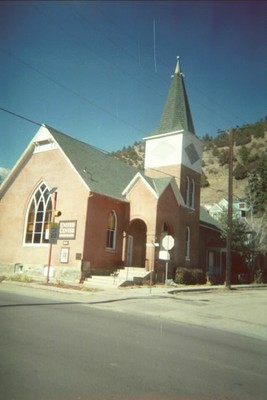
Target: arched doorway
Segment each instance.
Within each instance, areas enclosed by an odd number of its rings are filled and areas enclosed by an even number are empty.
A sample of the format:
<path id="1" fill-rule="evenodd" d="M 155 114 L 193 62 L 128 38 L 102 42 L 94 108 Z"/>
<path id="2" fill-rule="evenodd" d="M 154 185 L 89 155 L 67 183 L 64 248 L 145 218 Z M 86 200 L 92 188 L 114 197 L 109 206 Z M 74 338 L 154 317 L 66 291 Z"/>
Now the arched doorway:
<path id="1" fill-rule="evenodd" d="M 137 267 L 145 267 L 146 253 L 146 238 L 147 228 L 145 222 L 140 219 L 134 219 L 130 224 L 128 231 L 127 250 L 127 265 Z"/>

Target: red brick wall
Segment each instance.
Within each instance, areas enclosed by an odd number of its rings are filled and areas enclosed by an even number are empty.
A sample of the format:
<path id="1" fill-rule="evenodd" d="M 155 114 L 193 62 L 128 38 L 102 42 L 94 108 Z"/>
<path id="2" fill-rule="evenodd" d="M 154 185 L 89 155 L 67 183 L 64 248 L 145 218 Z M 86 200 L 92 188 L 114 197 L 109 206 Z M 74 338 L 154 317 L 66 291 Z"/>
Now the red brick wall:
<path id="1" fill-rule="evenodd" d="M 96 194 L 94 193 L 88 200 L 88 208 L 86 222 L 86 231 L 84 244 L 83 259 L 90 262 L 91 268 L 93 272 L 101 272 L 105 269 L 111 270 L 115 269 L 123 264 L 122 260 L 123 256 L 122 252 L 123 248 L 123 232 L 127 229 L 127 225 L 129 220 L 129 204 L 125 202 Z M 108 215 L 114 210 L 117 216 L 117 227 L 116 246 L 114 250 L 106 248 L 107 226 Z"/>

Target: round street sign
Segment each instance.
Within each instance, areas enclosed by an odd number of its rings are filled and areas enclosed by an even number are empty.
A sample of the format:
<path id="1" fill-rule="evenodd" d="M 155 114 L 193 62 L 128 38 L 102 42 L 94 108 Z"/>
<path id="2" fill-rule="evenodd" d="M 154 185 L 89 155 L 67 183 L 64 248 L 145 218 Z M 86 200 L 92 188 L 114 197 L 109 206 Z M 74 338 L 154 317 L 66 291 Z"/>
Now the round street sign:
<path id="1" fill-rule="evenodd" d="M 165 250 L 171 250 L 174 246 L 174 238 L 170 235 L 166 235 L 162 240 L 162 246 L 163 246 Z"/>

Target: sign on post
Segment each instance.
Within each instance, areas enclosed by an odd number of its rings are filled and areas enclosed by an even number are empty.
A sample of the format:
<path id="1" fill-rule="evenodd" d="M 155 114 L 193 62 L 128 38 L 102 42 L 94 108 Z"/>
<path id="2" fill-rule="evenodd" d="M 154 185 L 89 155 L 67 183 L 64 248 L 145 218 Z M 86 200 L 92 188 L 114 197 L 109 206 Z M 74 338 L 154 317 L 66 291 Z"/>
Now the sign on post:
<path id="1" fill-rule="evenodd" d="M 59 234 L 59 224 L 54 222 L 53 222 L 51 224 L 50 222 L 49 233 L 49 244 L 57 244 L 57 242 Z"/>
<path id="2" fill-rule="evenodd" d="M 169 250 L 171 250 L 174 246 L 174 238 L 170 235 L 166 235 L 162 240 L 162 245 L 164 249 L 165 249 L 167 254 L 163 255 L 167 258 L 165 258 L 166 262 L 165 280 L 165 284 L 167 287 L 168 271 L 168 261 L 170 258 L 169 254 Z"/>
<path id="3" fill-rule="evenodd" d="M 174 238 L 170 235 L 166 235 L 162 240 L 162 245 L 164 248 L 164 249 L 169 251 L 170 250 L 174 247 Z"/>
<path id="4" fill-rule="evenodd" d="M 170 256 L 169 251 L 164 250 L 160 250 L 159 253 L 159 259 L 163 260 L 167 261 L 165 260 L 170 260 Z"/>

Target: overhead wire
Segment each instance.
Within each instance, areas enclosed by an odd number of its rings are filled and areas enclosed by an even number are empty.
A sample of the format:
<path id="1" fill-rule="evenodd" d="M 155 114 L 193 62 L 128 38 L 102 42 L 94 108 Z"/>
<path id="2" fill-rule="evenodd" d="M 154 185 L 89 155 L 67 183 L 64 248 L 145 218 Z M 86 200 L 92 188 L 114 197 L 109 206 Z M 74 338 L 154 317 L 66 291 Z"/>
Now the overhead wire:
<path id="1" fill-rule="evenodd" d="M 0 106 L 0 110 L 18 118 L 22 119 L 28 122 L 39 126 L 43 126 L 44 124 L 35 121 L 15 112 L 6 109 Z M 182 179 L 178 176 L 169 173 L 155 168 L 149 168 L 149 169 L 167 176 L 175 179 L 181 182 L 186 182 L 186 179 Z M 96 146 L 90 145 L 90 147 L 92 147 L 101 152 L 113 157 L 113 152 L 109 152 L 101 148 Z M 214 188 L 210 186 L 208 188 L 217 192 L 221 192 L 227 194 L 227 192 L 220 189 Z M 197 185 L 201 187 L 201 184 L 195 183 Z"/>
<path id="2" fill-rule="evenodd" d="M 224 106 L 220 104 L 217 100 L 205 92 L 196 85 L 191 82 L 187 82 L 187 86 L 188 86 L 199 92 L 203 96 L 205 96 L 208 100 L 212 102 L 213 105 L 217 105 L 219 108 L 224 109 L 227 114 L 231 114 L 234 117 L 240 120 L 245 124 L 250 124 L 242 117 L 237 115 L 230 110 L 229 110 Z M 113 20 L 103 9 L 104 8 L 99 7 L 99 3 L 93 6 L 98 9 L 104 17 L 119 29 L 120 29 L 124 36 L 127 35 L 127 37 L 135 43 L 136 39 L 131 36 L 122 26 Z M 146 51 L 146 54 L 149 53 L 151 54 L 151 58 L 153 58 L 155 63 L 155 25 L 154 27 L 155 20 L 153 20 L 153 42 L 154 40 L 153 53 L 149 51 L 149 47 Z M 231 120 L 215 111 L 216 114 L 230 123 Z M 157 74 L 157 79 L 159 78 L 166 82 L 167 82 L 166 78 L 161 76 L 160 74 Z M 160 60 L 160 64 L 165 66 L 165 67 L 169 68 L 165 61 Z M 205 108 L 210 111 L 209 107 L 197 101 L 197 103 Z M 217 130 L 222 128 L 217 126 L 212 124 Z M 201 116 L 199 116 L 204 122 L 205 118 L 201 118 Z M 211 112 L 214 113 L 214 108 Z M 110 39 L 107 37 L 108 41 Z"/>
<path id="3" fill-rule="evenodd" d="M 0 110 L 17 117 L 31 123 L 36 125 L 38 126 L 42 126 L 42 124 L 33 120 L 23 116 L 17 113 L 11 111 L 4 108 L 0 107 Z"/>
<path id="4" fill-rule="evenodd" d="M 145 134 L 145 132 L 139 128 L 121 118 L 90 100 L 76 91 L 61 83 L 56 80 L 47 74 L 28 63 L 16 56 L 10 52 L 4 49 L 0 49 L 0 50 L 24 65 L 33 70 L 56 85 L 60 87 L 84 101 L 85 101 L 93 106 L 115 118 L 134 129 Z M 18 115 L 2 108 L 0 109 L 7 112 L 8 112 L 29 122 L 34 123 L 39 126 L 42 125 L 34 121 Z M 113 45 L 117 47 L 124 52 L 129 56 L 134 57 L 121 46 L 118 46 L 117 43 L 112 40 Z M 92 27 L 107 38 L 106 39 L 111 41 L 111 39 L 105 35 L 97 28 Z M 155 20 L 153 21 L 154 33 L 154 46 L 155 44 Z M 204 92 L 197 88 L 198 91 L 202 92 L 202 95 L 208 97 Z M 81 14 L 76 12 L 76 15 L 80 18 L 82 18 Z M 39 12 L 43 13 L 36 6 L 36 5 L 34 6 Z M 111 63 L 114 67 L 118 68 L 118 66 L 113 63 Z M 138 62 L 140 63 L 140 53 Z M 194 87 L 195 86 L 189 83 L 189 85 Z M 199 104 L 205 107 L 206 106 L 200 103 Z M 105 59 L 105 61 L 110 62 L 109 60 Z M 154 50 L 154 58 L 155 56 L 155 48 Z M 60 27 L 61 30 L 66 31 Z M 220 128 L 214 125 L 218 129 Z M 105 151 L 100 149 L 98 150 Z M 210 100 L 213 101 L 213 99 Z"/>
<path id="5" fill-rule="evenodd" d="M 140 48 L 139 51 L 139 55 L 138 60 L 127 50 L 122 46 L 120 46 L 113 40 L 107 35 L 96 27 L 81 11 L 74 10 L 75 5 L 71 4 L 71 5 L 68 4 L 67 6 L 73 14 L 77 16 L 80 20 L 84 22 L 89 22 L 85 26 L 88 30 L 88 25 L 92 29 L 99 33 L 107 40 L 120 50 L 121 50 L 126 54 L 145 71 L 148 68 L 143 67 L 140 62 Z M 158 71 L 156 57 L 156 31 L 155 18 L 153 21 L 153 57 L 154 67 L 156 74 Z M 115 67 L 119 69 L 124 73 L 133 78 L 134 80 L 139 81 L 136 76 L 131 74 L 109 60 L 108 60 L 101 54 L 100 56 L 97 52 L 97 56 L 100 57 Z M 142 82 L 142 85 L 148 87 L 150 91 L 154 92 L 162 98 L 165 98 L 165 94 L 160 93 L 156 91 L 154 86 L 152 87 Z M 217 111 L 211 110 L 205 105 L 199 102 L 196 103 L 200 105 L 205 108 L 209 111 L 216 114 L 222 118 L 229 121 L 229 120 L 221 115 Z M 161 78 L 160 79 L 166 83 L 170 82 L 164 77 L 157 73 L 157 79 Z M 113 23 L 112 24 L 116 26 L 121 30 L 122 30 L 117 23 L 116 25 L 111 18 L 107 19 Z M 214 124 L 209 121 L 209 124 L 214 126 L 214 128 L 218 130 L 221 128 Z M 204 119 L 200 114 L 198 119 L 205 121 L 205 117 Z M 106 13 L 100 12 L 105 18 L 107 18 Z M 135 42 L 131 35 L 127 35 L 131 40 Z M 35 4 L 35 8 L 41 12 L 37 6 Z M 125 35 L 127 31 L 123 30 L 123 35 Z M 193 84 L 188 85 L 195 88 Z M 211 99 L 215 105 L 216 102 Z M 199 92 L 201 90 L 196 87 Z M 101 9 L 97 6 L 98 10 Z M 66 31 L 64 26 L 65 33 Z M 208 95 L 205 96 L 208 98 Z M 88 45 L 88 43 L 85 44 Z"/>
<path id="6" fill-rule="evenodd" d="M 72 94 L 103 112 L 109 115 L 115 119 L 132 128 L 143 134 L 147 134 L 143 130 L 131 123 L 122 118 L 116 112 L 116 115 L 93 101 L 84 96 L 83 96 L 76 91 L 59 82 L 47 74 L 34 67 L 30 64 L 4 49 L 0 49 L 0 50 L 4 52 L 15 59 L 19 62 L 30 68 L 45 78 L 48 79 L 55 84 L 68 91 Z M 113 43 L 117 47 L 122 50 L 128 55 L 134 57 L 121 46 L 119 46 L 102 32 L 90 23 L 90 27 L 102 34 L 105 38 Z M 116 68 L 122 69 L 113 63 L 97 53 L 97 56 L 103 58 L 107 62 L 111 64 Z M 39 8 L 36 4 L 30 6 L 40 13 L 45 14 Z M 76 11 L 74 13 L 80 18 L 88 21 L 85 17 Z M 66 33 L 66 28 L 62 29 L 58 24 L 55 26 L 65 33 Z M 146 86 L 151 90 L 158 94 L 154 87 Z M 219 127 L 214 124 L 211 124 L 218 130 L 222 127 Z M 198 102 L 198 104 L 208 109 L 208 107 Z M 123 73 L 130 75 L 128 72 L 123 70 Z M 202 116 L 199 116 L 200 119 L 205 120 Z M 73 37 L 74 36 L 67 31 L 67 33 Z M 136 76 L 132 76 L 135 80 L 136 80 Z M 68 5 L 69 8 L 73 8 L 72 7 Z M 217 112 L 216 112 L 219 116 L 221 115 Z M 162 94 L 159 95 L 163 98 Z M 144 85 L 143 81 L 141 85 Z M 190 87 L 192 85 L 189 83 Z M 77 40 L 77 37 L 74 38 Z M 88 45 L 88 43 L 85 44 Z M 163 80 L 166 81 L 166 79 Z"/>
<path id="7" fill-rule="evenodd" d="M 5 49 L 1 48 L 0 47 L 0 51 L 6 54 L 10 57 L 14 59 L 18 62 L 24 65 L 37 73 L 46 79 L 52 82 L 56 85 L 69 92 L 84 101 L 98 109 L 118 120 L 128 126 L 135 129 L 135 130 L 141 132 L 142 134 L 146 133 L 143 130 L 136 126 L 135 126 L 122 118 L 107 110 L 104 107 L 100 106 L 91 100 L 80 94 L 76 91 L 65 85 L 56 80 L 47 74 L 28 63 L 13 54 Z"/>

